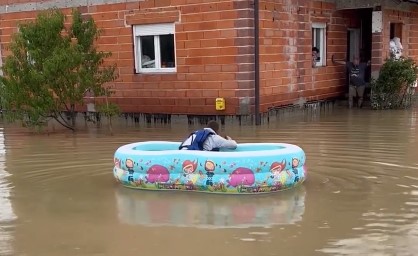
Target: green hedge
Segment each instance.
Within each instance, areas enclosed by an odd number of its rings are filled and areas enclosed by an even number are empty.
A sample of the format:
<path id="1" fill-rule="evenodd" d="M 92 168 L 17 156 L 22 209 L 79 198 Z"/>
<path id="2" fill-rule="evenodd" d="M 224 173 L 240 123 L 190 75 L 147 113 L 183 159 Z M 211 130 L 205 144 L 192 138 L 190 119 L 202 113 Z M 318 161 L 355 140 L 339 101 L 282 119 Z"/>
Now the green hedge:
<path id="1" fill-rule="evenodd" d="M 410 108 L 413 102 L 413 96 L 415 89 L 410 86 L 417 80 L 418 69 L 413 59 L 401 57 L 399 60 L 391 59 L 386 60 L 380 71 L 379 77 L 371 82 L 371 103 L 372 109 L 389 109 Z"/>

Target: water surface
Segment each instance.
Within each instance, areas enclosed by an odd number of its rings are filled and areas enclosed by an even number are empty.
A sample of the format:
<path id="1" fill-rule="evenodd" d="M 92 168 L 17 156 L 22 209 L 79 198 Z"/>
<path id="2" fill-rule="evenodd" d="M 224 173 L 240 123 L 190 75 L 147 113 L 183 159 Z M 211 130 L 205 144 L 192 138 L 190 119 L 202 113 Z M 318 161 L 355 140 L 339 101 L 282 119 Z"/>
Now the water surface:
<path id="1" fill-rule="evenodd" d="M 94 129 L 74 135 L 67 133 L 33 136 L 15 127 L 0 128 L 0 255 L 50 256 L 67 255 L 239 255 L 415 255 L 418 250 L 418 150 L 417 111 L 374 111 L 337 109 L 329 112 L 315 112 L 274 120 L 257 128 L 245 126 L 230 125 L 226 127 L 227 134 L 240 142 L 279 142 L 297 144 L 306 151 L 309 179 L 299 188 L 274 194 L 249 196 L 230 196 L 183 192 L 161 192 L 139 191 L 124 188 L 115 182 L 112 173 L 113 153 L 119 145 L 148 140 L 160 140 L 179 141 L 191 132 L 185 124 L 173 123 L 169 125 L 133 125 L 122 123 L 116 130 L 115 136 L 108 136 L 105 130 Z"/>

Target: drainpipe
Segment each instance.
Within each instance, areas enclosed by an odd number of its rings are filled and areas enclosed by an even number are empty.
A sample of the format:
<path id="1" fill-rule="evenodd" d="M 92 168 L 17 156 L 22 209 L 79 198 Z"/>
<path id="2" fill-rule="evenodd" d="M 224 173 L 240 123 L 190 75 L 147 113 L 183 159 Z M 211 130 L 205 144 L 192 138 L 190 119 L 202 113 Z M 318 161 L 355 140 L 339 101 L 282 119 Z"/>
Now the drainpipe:
<path id="1" fill-rule="evenodd" d="M 255 122 L 256 126 L 261 124 L 260 111 L 260 90 L 259 85 L 260 87 L 260 81 L 259 76 L 260 78 L 259 51 L 259 0 L 254 0 L 254 66 L 255 64 L 254 72 L 255 70 L 254 79 L 254 83 L 255 105 Z"/>

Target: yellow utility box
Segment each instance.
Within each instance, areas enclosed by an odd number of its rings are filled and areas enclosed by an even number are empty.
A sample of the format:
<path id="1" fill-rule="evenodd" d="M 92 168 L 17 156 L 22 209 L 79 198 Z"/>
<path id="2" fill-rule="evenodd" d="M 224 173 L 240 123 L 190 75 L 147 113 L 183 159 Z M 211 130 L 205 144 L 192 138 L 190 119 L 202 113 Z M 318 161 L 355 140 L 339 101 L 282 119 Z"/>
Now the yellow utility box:
<path id="1" fill-rule="evenodd" d="M 221 111 L 221 110 L 225 110 L 225 99 L 223 98 L 216 98 L 216 110 Z"/>

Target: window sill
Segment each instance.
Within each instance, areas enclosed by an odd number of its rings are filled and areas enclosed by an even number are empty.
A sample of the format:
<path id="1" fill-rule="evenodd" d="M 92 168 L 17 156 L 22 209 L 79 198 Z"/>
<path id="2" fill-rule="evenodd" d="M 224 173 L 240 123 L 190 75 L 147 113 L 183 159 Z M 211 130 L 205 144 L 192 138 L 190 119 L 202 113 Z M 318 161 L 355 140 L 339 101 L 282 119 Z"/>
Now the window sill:
<path id="1" fill-rule="evenodd" d="M 134 75 L 163 75 L 176 74 L 176 72 L 137 72 L 139 73 L 134 73 Z"/>
<path id="2" fill-rule="evenodd" d="M 136 75 L 140 75 L 153 74 L 173 74 L 177 72 L 177 70 L 175 69 L 169 69 L 165 70 L 161 69 L 156 69 L 152 70 L 146 70 L 148 71 L 140 70 L 139 72 L 135 72 Z"/>

